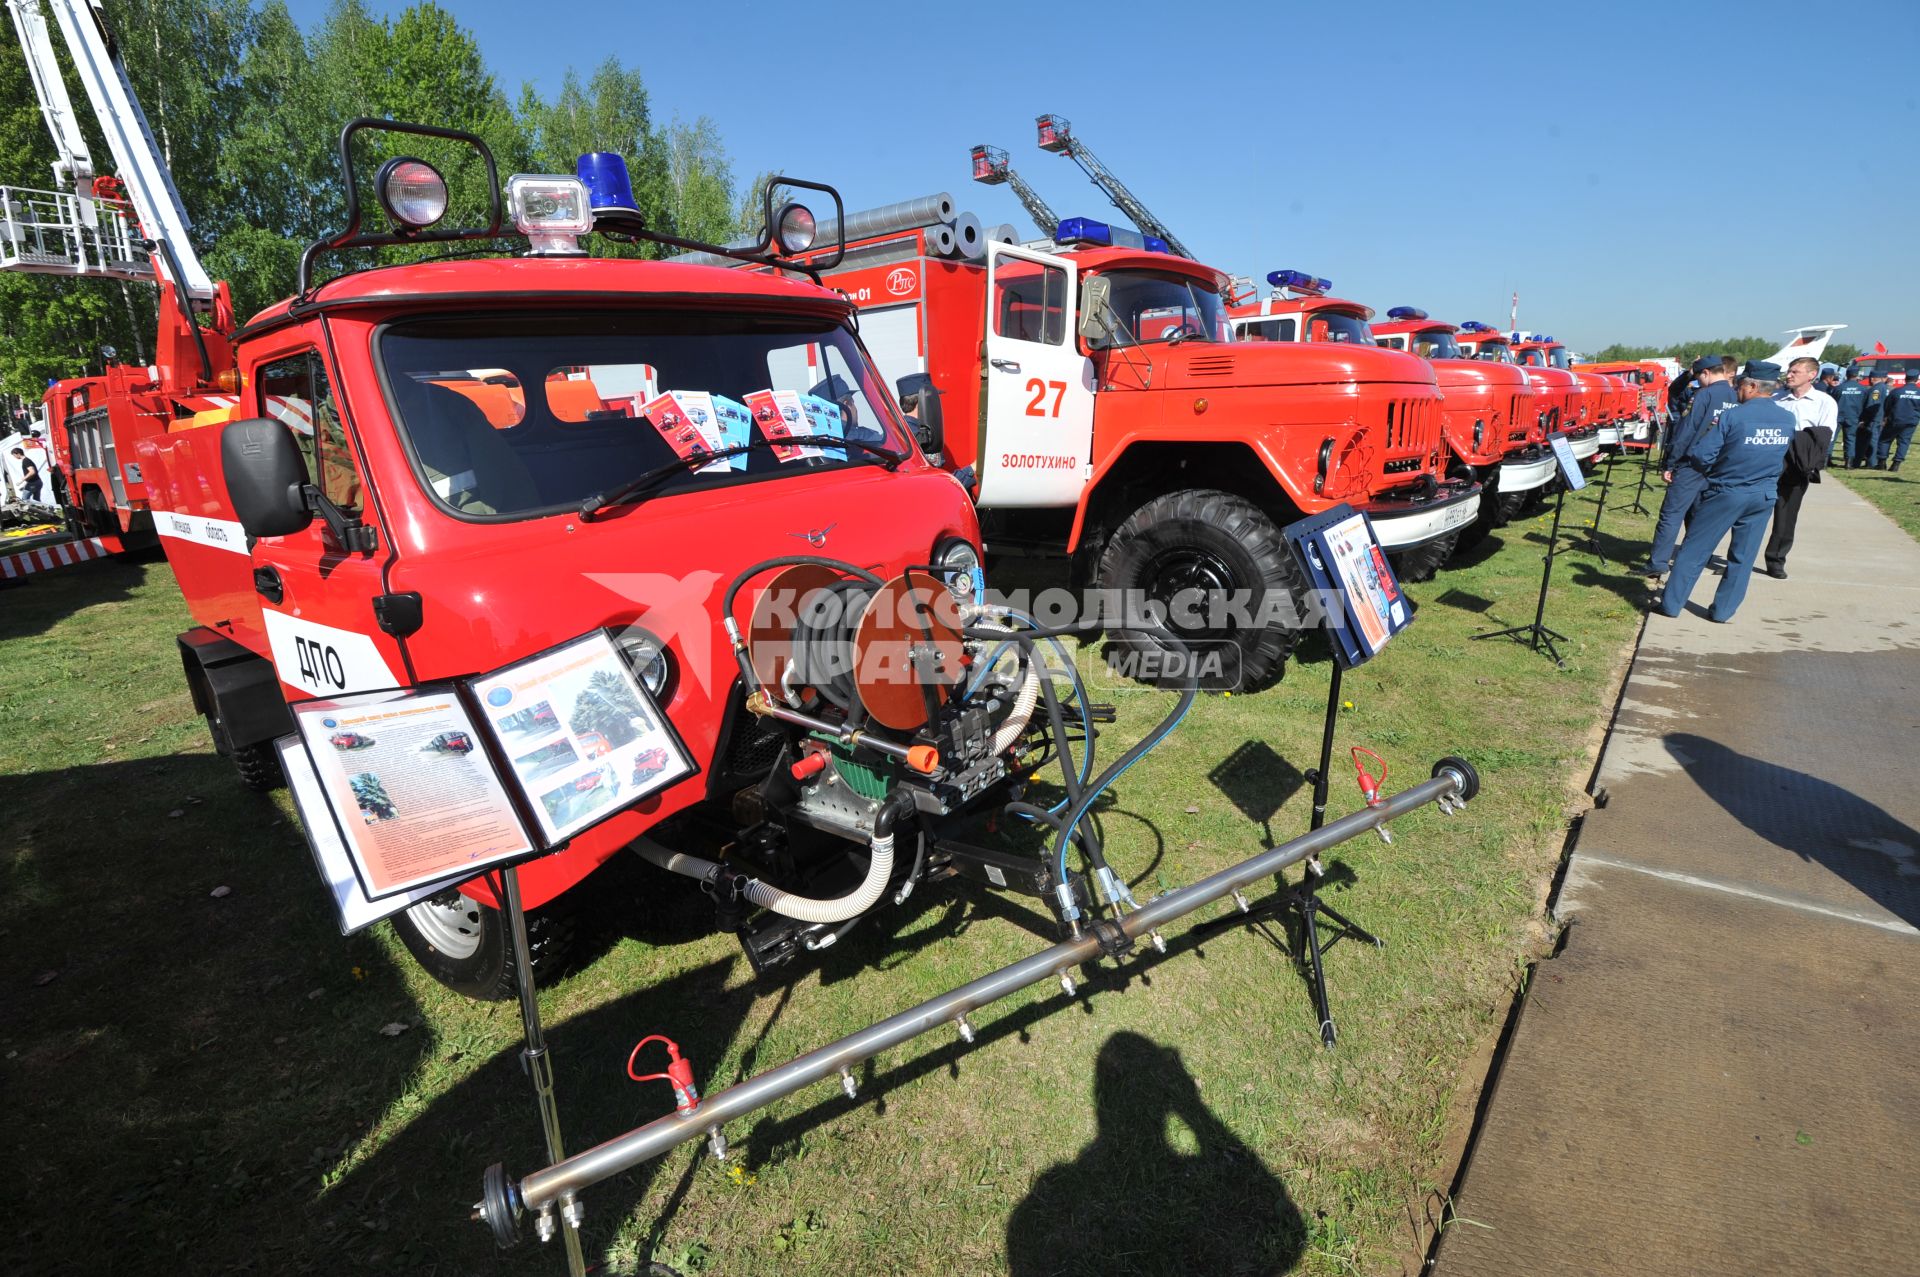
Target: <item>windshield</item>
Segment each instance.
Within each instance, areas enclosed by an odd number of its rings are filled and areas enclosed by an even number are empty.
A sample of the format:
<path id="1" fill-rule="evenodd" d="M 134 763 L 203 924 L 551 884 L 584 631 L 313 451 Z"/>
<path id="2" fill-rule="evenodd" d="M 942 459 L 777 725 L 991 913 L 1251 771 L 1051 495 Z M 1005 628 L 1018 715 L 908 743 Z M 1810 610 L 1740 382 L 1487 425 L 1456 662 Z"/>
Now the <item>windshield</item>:
<path id="1" fill-rule="evenodd" d="M 760 439 L 773 446 L 675 473 L 652 490 L 661 493 L 860 463 L 860 450 L 778 443 L 788 435 L 830 435 L 912 452 L 872 367 L 848 331 L 814 318 L 753 317 L 734 314 L 596 313 L 403 321 L 381 332 L 378 351 L 397 426 L 431 493 L 456 515 L 510 518 L 577 508 L 583 499 L 664 464 Z"/>
<path id="2" fill-rule="evenodd" d="M 1141 271 L 1109 271 L 1104 276 L 1112 282 L 1108 308 L 1116 330 L 1091 344 L 1097 347 L 1141 345 L 1162 341 L 1195 339 L 1222 342 L 1230 340 L 1224 308 L 1218 293 L 1201 283 L 1180 275 Z"/>
<path id="3" fill-rule="evenodd" d="M 1483 361 L 1511 364 L 1516 362 L 1510 347 L 1506 342 L 1480 342 L 1470 357 Z"/>
<path id="4" fill-rule="evenodd" d="M 1551 347 L 1548 353 L 1550 365 L 1555 368 L 1566 370 L 1570 369 L 1570 362 L 1565 347 Z"/>
<path id="5" fill-rule="evenodd" d="M 1412 336 L 1412 352 L 1426 359 L 1455 359 L 1464 358 L 1451 330 L 1442 328 L 1418 332 Z"/>
<path id="6" fill-rule="evenodd" d="M 1307 341 L 1375 346 L 1376 342 L 1368 322 L 1357 315 L 1333 310 L 1321 310 L 1308 313 L 1304 318 Z"/>

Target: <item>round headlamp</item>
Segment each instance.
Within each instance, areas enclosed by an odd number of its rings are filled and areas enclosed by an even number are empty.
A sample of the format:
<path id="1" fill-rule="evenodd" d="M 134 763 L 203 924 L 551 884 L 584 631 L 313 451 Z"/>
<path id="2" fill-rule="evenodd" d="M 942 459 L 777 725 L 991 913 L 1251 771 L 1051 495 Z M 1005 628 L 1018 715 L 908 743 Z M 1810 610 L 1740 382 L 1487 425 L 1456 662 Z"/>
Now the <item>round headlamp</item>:
<path id="1" fill-rule="evenodd" d="M 673 669 L 672 660 L 665 643 L 649 631 L 632 626 L 618 636 L 617 645 L 636 678 L 657 703 L 665 703 L 671 689 Z"/>
<path id="2" fill-rule="evenodd" d="M 408 229 L 420 230 L 431 226 L 445 216 L 448 206 L 448 194 L 445 179 L 432 165 L 414 158 L 400 157 L 386 162 L 376 173 L 375 188 L 380 204 L 394 222 Z"/>
<path id="3" fill-rule="evenodd" d="M 777 245 L 783 253 L 791 255 L 804 252 L 813 246 L 817 230 L 816 220 L 808 208 L 795 202 L 784 206 L 777 214 L 775 236 Z"/>
<path id="4" fill-rule="evenodd" d="M 948 588 L 957 600 L 964 602 L 976 602 L 985 596 L 984 572 L 979 552 L 973 544 L 963 539 L 955 538 L 943 542 L 936 549 L 933 560 Z"/>

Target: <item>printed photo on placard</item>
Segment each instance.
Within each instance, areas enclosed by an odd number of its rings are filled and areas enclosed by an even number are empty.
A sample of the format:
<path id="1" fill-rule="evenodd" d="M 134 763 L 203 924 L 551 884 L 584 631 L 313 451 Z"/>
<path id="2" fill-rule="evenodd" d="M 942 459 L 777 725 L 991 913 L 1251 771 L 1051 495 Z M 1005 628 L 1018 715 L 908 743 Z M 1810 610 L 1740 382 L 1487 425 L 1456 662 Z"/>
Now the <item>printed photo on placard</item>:
<path id="1" fill-rule="evenodd" d="M 552 846 L 697 770 L 676 735 L 604 630 L 596 631 L 547 652 L 473 680 L 472 691 L 509 760 L 512 776 L 525 795 L 546 846 Z"/>
<path id="2" fill-rule="evenodd" d="M 401 690 L 307 702 L 291 707 L 321 792 L 366 897 L 376 900 L 455 876 L 462 879 L 535 850 L 508 791 L 486 751 L 477 748 L 477 729 L 454 687 Z"/>
<path id="3" fill-rule="evenodd" d="M 1326 592 L 1328 613 L 1327 630 L 1337 659 L 1350 668 L 1377 654 L 1394 635 L 1411 623 L 1412 611 L 1399 586 L 1383 547 L 1366 516 L 1343 504 L 1328 511 L 1296 521 L 1283 529 L 1311 588 Z"/>
<path id="4" fill-rule="evenodd" d="M 275 742 L 288 786 L 317 868 L 333 902 L 342 935 L 349 935 L 459 883 L 469 876 L 464 869 L 456 877 L 423 885 L 374 901 L 363 890 L 346 845 L 335 822 L 319 776 L 298 735 L 288 735 Z"/>

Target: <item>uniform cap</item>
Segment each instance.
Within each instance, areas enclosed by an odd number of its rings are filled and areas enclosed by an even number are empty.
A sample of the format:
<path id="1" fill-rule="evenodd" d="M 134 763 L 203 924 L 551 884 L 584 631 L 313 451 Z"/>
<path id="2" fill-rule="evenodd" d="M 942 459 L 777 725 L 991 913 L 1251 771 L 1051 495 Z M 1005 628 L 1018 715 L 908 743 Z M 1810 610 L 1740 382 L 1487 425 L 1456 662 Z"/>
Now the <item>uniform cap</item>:
<path id="1" fill-rule="evenodd" d="M 1756 360 L 1747 362 L 1743 374 L 1746 380 L 1763 381 L 1782 381 L 1782 370 L 1778 364 L 1765 361 Z"/>
<path id="2" fill-rule="evenodd" d="M 1723 357 L 1719 355 L 1698 357 L 1691 365 L 1691 371 L 1697 375 L 1706 371 L 1717 370 L 1721 367 Z"/>

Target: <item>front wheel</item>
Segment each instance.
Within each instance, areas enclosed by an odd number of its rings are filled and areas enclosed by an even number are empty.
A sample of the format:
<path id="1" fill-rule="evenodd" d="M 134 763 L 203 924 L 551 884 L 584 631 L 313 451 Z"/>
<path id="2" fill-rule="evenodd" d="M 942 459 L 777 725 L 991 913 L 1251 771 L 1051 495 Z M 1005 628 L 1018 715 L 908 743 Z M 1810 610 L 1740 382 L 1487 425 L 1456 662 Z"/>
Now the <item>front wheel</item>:
<path id="1" fill-rule="evenodd" d="M 1438 538 L 1407 550 L 1394 553 L 1389 556 L 1396 577 L 1402 582 L 1424 582 L 1433 579 L 1440 567 L 1452 556 L 1460 535 L 1456 532 L 1446 534 Z"/>
<path id="2" fill-rule="evenodd" d="M 405 947 L 428 974 L 450 990 L 477 1000 L 503 1000 L 518 996 L 513 951 L 504 913 L 451 889 L 417 903 L 391 919 Z M 561 907 L 527 915 L 528 936 L 535 981 L 558 972 L 572 946 L 574 928 L 570 915 Z"/>
<path id="3" fill-rule="evenodd" d="M 1109 660 L 1125 674 L 1159 686 L 1179 687 L 1195 681 L 1205 689 L 1259 690 L 1278 681 L 1300 636 L 1304 590 L 1293 555 L 1272 519 L 1248 500 L 1221 490 L 1187 490 L 1156 497 L 1133 512 L 1116 530 L 1100 555 L 1097 584 L 1128 599 L 1147 600 L 1166 612 L 1168 628 L 1190 648 L 1191 662 L 1182 663 L 1172 646 L 1147 634 L 1117 635 L 1108 645 Z"/>

